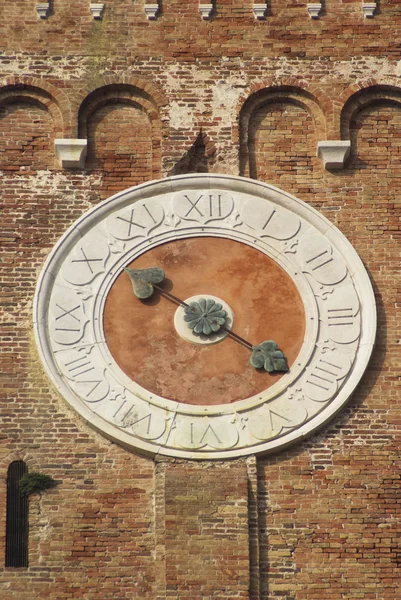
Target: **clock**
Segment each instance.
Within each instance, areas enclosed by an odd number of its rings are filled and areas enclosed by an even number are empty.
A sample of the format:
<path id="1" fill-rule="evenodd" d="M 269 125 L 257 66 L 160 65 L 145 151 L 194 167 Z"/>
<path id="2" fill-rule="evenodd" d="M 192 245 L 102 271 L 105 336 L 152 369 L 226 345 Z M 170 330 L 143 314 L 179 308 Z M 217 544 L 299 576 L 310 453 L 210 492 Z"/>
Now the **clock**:
<path id="1" fill-rule="evenodd" d="M 38 281 L 34 302 L 34 328 L 39 351 L 47 373 L 63 397 L 88 423 L 110 439 L 140 453 L 197 459 L 221 459 L 275 451 L 306 437 L 333 417 L 344 406 L 363 375 L 373 348 L 376 326 L 374 295 L 365 268 L 349 241 L 324 217 L 297 198 L 269 185 L 238 177 L 196 173 L 147 183 L 117 194 L 88 212 L 63 236 L 49 256 Z M 225 312 L 223 329 L 206 335 L 187 326 L 184 307 L 195 302 L 204 317 L 212 305 Z M 147 273 L 155 267 L 165 276 L 154 279 L 154 292 L 142 300 L 133 293 L 130 269 Z M 268 352 L 262 362 L 251 360 L 255 347 Z"/>

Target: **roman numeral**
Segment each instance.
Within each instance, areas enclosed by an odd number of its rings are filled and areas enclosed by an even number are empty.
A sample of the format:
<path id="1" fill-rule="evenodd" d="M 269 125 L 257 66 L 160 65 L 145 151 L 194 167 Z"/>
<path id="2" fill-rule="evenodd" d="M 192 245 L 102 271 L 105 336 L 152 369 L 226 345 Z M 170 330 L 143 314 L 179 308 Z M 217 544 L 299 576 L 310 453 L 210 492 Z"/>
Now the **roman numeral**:
<path id="1" fill-rule="evenodd" d="M 80 308 L 80 304 L 68 310 L 56 303 L 57 308 L 58 308 L 63 312 L 55 318 L 55 321 L 59 321 L 61 319 L 68 318 L 68 324 L 71 324 L 71 319 L 77 322 L 79 326 L 81 322 L 79 318 L 73 313 Z M 78 329 L 73 327 L 55 327 L 55 331 L 59 331 L 80 332 L 81 330 L 80 326 Z M 64 321 L 62 324 L 64 325 Z"/>
<path id="2" fill-rule="evenodd" d="M 113 415 L 113 418 L 116 418 L 117 415 L 123 407 L 127 402 L 127 400 L 124 400 L 122 403 Z M 125 416 L 131 411 L 133 407 L 131 407 L 128 412 Z M 122 419 L 123 420 L 125 417 L 122 418 Z"/>
<path id="3" fill-rule="evenodd" d="M 94 272 L 92 268 L 91 263 L 96 262 L 102 262 L 102 258 L 88 258 L 85 253 L 82 247 L 80 249 L 83 256 L 83 258 L 81 259 L 75 259 L 70 262 L 75 263 L 85 263 L 88 267 L 92 275 Z"/>
<path id="4" fill-rule="evenodd" d="M 120 426 L 124 428 L 133 427 L 141 422 L 146 426 L 137 433 L 142 434 L 149 435 L 151 427 L 152 421 L 152 412 L 142 417 L 139 417 L 136 415 L 129 419 L 128 417 L 130 416 L 136 405 L 131 405 L 131 407 L 127 410 L 123 416 L 119 417 L 120 422 Z M 127 402 L 125 399 L 114 414 L 112 418 L 115 418 Z"/>
<path id="5" fill-rule="evenodd" d="M 188 217 L 194 209 L 200 217 L 205 217 L 205 213 L 200 210 L 199 203 L 202 199 L 201 206 L 202 210 L 208 213 L 207 217 L 222 217 L 222 201 L 221 194 L 214 195 L 210 193 L 207 200 L 202 193 L 196 201 L 192 201 L 186 194 L 184 196 L 191 206 L 187 212 L 184 216 Z"/>
<path id="6" fill-rule="evenodd" d="M 149 207 L 147 203 L 136 204 L 122 210 L 117 214 L 112 214 L 107 221 L 107 227 L 111 234 L 118 239 L 126 240 L 138 237 L 146 237 L 150 231 L 159 225 L 163 220 L 164 216 L 164 212 L 161 206 L 156 203 L 151 202 Z"/>
<path id="7" fill-rule="evenodd" d="M 128 223 L 127 237 L 131 237 L 132 227 L 138 227 L 142 229 L 146 229 L 146 226 L 136 221 L 134 221 L 134 213 L 136 209 L 135 208 L 131 209 L 130 218 L 126 218 L 119 216 L 116 218 L 126 223 Z M 142 205 L 141 208 L 143 208 L 147 214 L 150 218 L 153 224 L 157 223 L 155 219 L 150 211 L 146 205 Z"/>
<path id="8" fill-rule="evenodd" d="M 190 198 L 186 195 L 183 196 L 188 200 L 189 204 L 190 202 L 191 207 L 188 211 L 185 216 L 186 217 L 195 209 L 200 216 L 202 217 L 204 216 L 197 206 L 197 205 L 199 202 L 203 197 L 203 195 L 199 196 L 199 198 L 194 202 L 192 202 Z"/>
<path id="9" fill-rule="evenodd" d="M 78 377 L 90 371 L 94 370 L 90 360 L 86 357 L 81 357 L 72 361 L 65 363 L 68 371 L 72 377 Z"/>
<path id="10" fill-rule="evenodd" d="M 222 215 L 221 195 L 219 194 L 216 200 L 216 197 L 212 195 L 209 195 L 209 216 L 211 217 L 216 216 L 221 217 Z M 215 212 L 216 209 L 216 214 Z"/>
<path id="11" fill-rule="evenodd" d="M 103 380 L 84 380 L 78 382 L 81 384 L 85 384 L 86 388 L 86 384 L 93 384 L 91 388 L 87 391 L 83 392 L 86 400 L 90 402 L 97 402 L 102 399 L 106 395 L 103 390 L 102 397 L 95 400 L 91 400 L 89 399 L 91 395 L 95 392 L 101 384 L 105 384 Z M 84 386 L 83 385 L 81 385 L 80 388 L 81 390 Z M 99 393 L 102 390 L 98 390 Z"/>
<path id="12" fill-rule="evenodd" d="M 306 263 L 311 266 L 313 272 L 319 269 L 333 261 L 333 259 L 330 254 L 327 250 L 325 250 L 306 261 Z"/>
<path id="13" fill-rule="evenodd" d="M 74 353 L 76 357 L 71 359 L 71 355 L 67 356 L 67 362 L 62 361 L 63 373 L 68 379 L 72 379 L 74 382 L 73 386 L 75 390 L 80 396 L 84 400 L 91 403 L 99 402 L 105 398 L 109 392 L 110 387 L 101 370 L 97 369 L 92 362 L 92 358 L 85 352 L 78 350 Z M 59 356 L 63 359 L 63 353 Z"/>
<path id="14" fill-rule="evenodd" d="M 344 308 L 340 309 L 330 309 L 327 311 L 328 317 L 328 327 L 348 326 L 352 326 L 354 323 L 354 318 L 353 312 L 354 312 L 352 308 Z"/>
<path id="15" fill-rule="evenodd" d="M 336 380 L 340 375 L 341 371 L 341 366 L 335 364 L 335 363 L 320 359 L 319 363 L 311 373 L 309 378 L 306 382 L 325 391 L 329 391 L 332 385 L 335 384 Z"/>
<path id="16" fill-rule="evenodd" d="M 262 228 L 263 232 L 265 230 L 267 226 L 270 222 L 277 210 L 273 209 Z"/>
<path id="17" fill-rule="evenodd" d="M 128 223 L 128 227 L 127 236 L 130 236 L 131 234 L 132 227 L 135 226 L 139 227 L 142 229 L 146 228 L 144 226 L 138 223 L 133 220 L 134 214 L 134 210 L 136 209 L 132 209 L 131 212 L 130 218 L 129 219 L 119 216 L 116 218 L 124 222 Z"/>
<path id="18" fill-rule="evenodd" d="M 209 431 L 210 430 L 217 441 L 220 445 L 222 443 L 221 441 L 214 430 L 210 424 L 209 424 L 204 433 L 200 441 L 200 443 L 201 445 L 204 441 Z M 191 424 L 192 426 L 192 423 Z"/>
<path id="19" fill-rule="evenodd" d="M 186 194 L 176 194 L 173 201 L 174 210 L 176 215 L 183 219 L 199 221 L 206 224 L 210 221 L 227 218 L 232 211 L 234 206 L 233 198 L 225 192 L 219 193 L 220 192 L 202 193 L 196 191 Z"/>
<path id="20" fill-rule="evenodd" d="M 63 318 L 68 315 L 71 315 L 72 318 L 79 322 L 80 322 L 80 319 L 73 314 L 76 310 L 80 308 L 80 306 L 78 305 L 73 308 L 69 310 L 68 310 L 64 308 L 58 304 L 55 305 L 62 311 L 62 314 L 57 317 L 56 316 L 56 320 Z"/>
<path id="21" fill-rule="evenodd" d="M 142 438 L 151 440 L 156 439 L 164 434 L 166 427 L 166 421 L 164 416 L 159 415 L 149 412 L 143 416 L 141 416 L 140 406 L 133 412 L 136 407 L 135 403 L 130 406 L 126 399 L 123 401 L 114 413 L 113 418 L 121 428 L 128 429 L 128 432 Z"/>
<path id="22" fill-rule="evenodd" d="M 291 421 L 291 420 L 276 412 L 270 409 L 269 410 L 269 415 L 270 427 L 273 432 L 276 429 L 274 424 L 274 420 L 276 420 L 272 417 L 276 417 L 276 419 L 280 419 L 281 421 L 285 421 L 285 423 L 282 423 L 276 428 L 281 431 L 281 428 L 287 424 L 292 422 Z"/>

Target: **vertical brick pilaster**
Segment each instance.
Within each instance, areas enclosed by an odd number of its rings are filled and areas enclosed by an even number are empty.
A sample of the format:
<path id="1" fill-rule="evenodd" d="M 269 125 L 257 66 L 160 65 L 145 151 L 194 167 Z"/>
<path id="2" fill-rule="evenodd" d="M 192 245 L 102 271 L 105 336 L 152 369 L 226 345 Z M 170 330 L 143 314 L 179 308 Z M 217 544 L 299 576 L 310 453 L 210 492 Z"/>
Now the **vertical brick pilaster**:
<path id="1" fill-rule="evenodd" d="M 260 563 L 259 540 L 259 525 L 258 502 L 258 490 L 257 467 L 257 461 L 255 456 L 250 456 L 247 460 L 248 494 L 248 512 L 249 534 L 250 574 L 250 600 L 260 600 Z"/>
<path id="2" fill-rule="evenodd" d="M 156 561 L 158 594 L 156 599 L 203 600 L 216 598 L 230 600 L 236 598 L 250 600 L 250 555 L 248 465 L 246 459 L 220 463 L 194 462 L 165 460 L 156 466 L 156 492 L 155 496 L 156 520 Z"/>
<path id="3" fill-rule="evenodd" d="M 156 462 L 155 467 L 155 481 L 154 504 L 155 512 L 154 516 L 155 532 L 155 581 L 156 593 L 155 600 L 164 600 L 166 597 L 166 558 L 165 535 L 165 470 L 166 465 L 165 462 Z"/>

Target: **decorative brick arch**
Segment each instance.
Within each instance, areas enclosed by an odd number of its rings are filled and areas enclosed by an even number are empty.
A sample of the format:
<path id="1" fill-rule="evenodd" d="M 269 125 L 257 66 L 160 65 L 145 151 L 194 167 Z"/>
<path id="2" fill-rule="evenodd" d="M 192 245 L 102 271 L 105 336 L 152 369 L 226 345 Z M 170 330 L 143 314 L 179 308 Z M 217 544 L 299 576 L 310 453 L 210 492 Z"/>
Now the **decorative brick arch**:
<path id="1" fill-rule="evenodd" d="M 80 104 L 89 95 L 94 92 L 108 86 L 129 86 L 145 93 L 153 101 L 154 105 L 160 109 L 167 105 L 168 101 L 166 97 L 157 85 L 145 79 L 130 74 L 118 75 L 113 73 L 107 74 L 107 73 L 98 79 L 96 85 L 88 85 L 82 88 L 81 92 L 75 101 Z"/>
<path id="2" fill-rule="evenodd" d="M 272 80 L 271 85 L 267 87 L 261 84 L 255 85 L 253 93 L 244 101 L 239 111 L 239 122 L 238 139 L 240 151 L 240 172 L 244 173 L 245 167 L 249 161 L 249 126 L 253 116 L 258 109 L 268 104 L 277 102 L 290 104 L 298 106 L 302 108 L 312 117 L 315 127 L 317 139 L 326 139 L 327 135 L 326 114 L 332 113 L 331 101 L 320 92 L 318 97 L 313 94 L 308 90 L 298 85 L 294 85 L 295 80 L 288 80 L 285 84 L 276 82 Z"/>
<path id="3" fill-rule="evenodd" d="M 31 454 L 22 450 L 20 451 L 14 451 L 7 454 L 1 458 L 0 463 L 0 480 L 5 480 L 7 475 L 7 471 L 9 464 L 15 461 L 23 461 L 27 464 L 29 471 L 35 471 L 40 470 L 39 464 L 36 458 Z"/>
<path id="4" fill-rule="evenodd" d="M 165 98 L 160 93 L 156 93 L 156 100 L 149 91 L 154 92 L 152 84 L 143 84 L 143 87 L 139 87 L 130 82 L 113 81 L 115 77 L 110 77 L 106 84 L 91 91 L 83 100 L 78 111 L 78 138 L 88 138 L 87 128 L 88 126 L 88 121 L 94 112 L 106 105 L 125 104 L 138 108 L 144 112 L 149 120 L 151 128 L 152 160 L 152 178 L 160 177 L 161 173 L 161 149 L 163 134 L 160 113 L 161 104 L 166 102 Z"/>
<path id="5" fill-rule="evenodd" d="M 258 83 L 255 83 L 242 93 L 237 104 L 237 112 L 240 116 L 240 120 L 244 118 L 252 112 L 257 106 L 261 104 L 260 99 L 265 95 L 265 101 L 270 102 L 272 97 L 280 93 L 287 93 L 288 98 L 298 98 L 299 101 L 304 103 L 306 108 L 314 117 L 319 134 L 324 137 L 328 134 L 330 129 L 331 115 L 333 111 L 333 102 L 317 85 L 311 85 L 294 77 L 281 79 L 271 78 Z M 239 138 L 235 139 L 234 133 L 234 141 L 238 141 Z"/>
<path id="6" fill-rule="evenodd" d="M 71 129 L 69 125 L 71 121 L 71 106 L 68 98 L 65 93 L 46 81 L 32 77 L 15 77 L 13 76 L 0 81 L 0 105 L 18 101 L 23 101 L 33 103 L 46 109 L 52 118 L 54 125 L 54 131 L 55 137 L 71 136 Z"/>
<path id="7" fill-rule="evenodd" d="M 87 96 L 81 105 L 78 115 L 78 131 L 79 135 L 86 133 L 85 131 L 87 120 L 91 114 L 103 105 L 115 102 L 120 102 L 134 104 L 144 109 L 148 116 L 151 122 L 156 123 L 160 121 L 158 111 L 150 96 L 146 92 L 125 84 L 112 84 L 97 89 Z"/>
<path id="8" fill-rule="evenodd" d="M 338 116 L 339 118 L 339 127 L 342 139 L 350 139 L 350 125 L 355 115 L 369 105 L 390 102 L 397 104 L 401 107 L 401 85 L 394 85 L 394 81 L 400 82 L 394 78 L 388 78 L 385 80 L 378 82 L 372 79 L 360 84 L 355 84 L 347 88 L 341 98 L 342 102 L 342 109 Z"/>
<path id="9" fill-rule="evenodd" d="M 105 74 L 98 80 L 97 85 L 88 85 L 82 89 L 80 94 L 75 98 L 74 105 L 75 112 L 78 116 L 78 121 L 77 126 L 80 130 L 80 122 L 84 108 L 93 102 L 96 102 L 96 98 L 102 95 L 105 90 L 130 90 L 132 95 L 143 107 L 148 106 L 149 114 L 150 118 L 158 118 L 160 121 L 160 116 L 165 111 L 163 110 L 168 104 L 168 100 L 158 86 L 142 78 L 133 75 L 127 74 L 121 76 L 112 73 L 110 74 Z"/>

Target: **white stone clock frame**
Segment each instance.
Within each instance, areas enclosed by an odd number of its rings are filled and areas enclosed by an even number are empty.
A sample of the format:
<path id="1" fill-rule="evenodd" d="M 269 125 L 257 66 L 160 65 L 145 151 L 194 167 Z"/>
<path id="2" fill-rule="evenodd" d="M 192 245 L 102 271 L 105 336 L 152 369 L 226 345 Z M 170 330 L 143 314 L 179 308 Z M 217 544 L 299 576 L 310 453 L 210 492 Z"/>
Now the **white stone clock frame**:
<path id="1" fill-rule="evenodd" d="M 346 403 L 364 373 L 373 348 L 376 329 L 376 313 L 373 291 L 363 264 L 350 243 L 329 221 L 312 208 L 289 194 L 269 185 L 240 177 L 202 174 L 180 176 L 144 184 L 117 194 L 85 214 L 60 240 L 48 258 L 39 279 L 34 301 L 34 330 L 40 354 L 48 374 L 63 397 L 92 426 L 112 440 L 140 453 L 194 459 L 223 459 L 276 451 L 303 438 L 323 425 Z M 304 303 L 306 331 L 301 351 L 289 372 L 265 392 L 230 404 L 211 406 L 194 406 L 156 396 L 129 379 L 117 365 L 107 348 L 103 330 L 103 310 L 108 291 L 124 266 L 149 249 L 169 241 L 195 236 L 216 236 L 238 241 L 256 248 L 277 262 L 295 282 Z"/>

